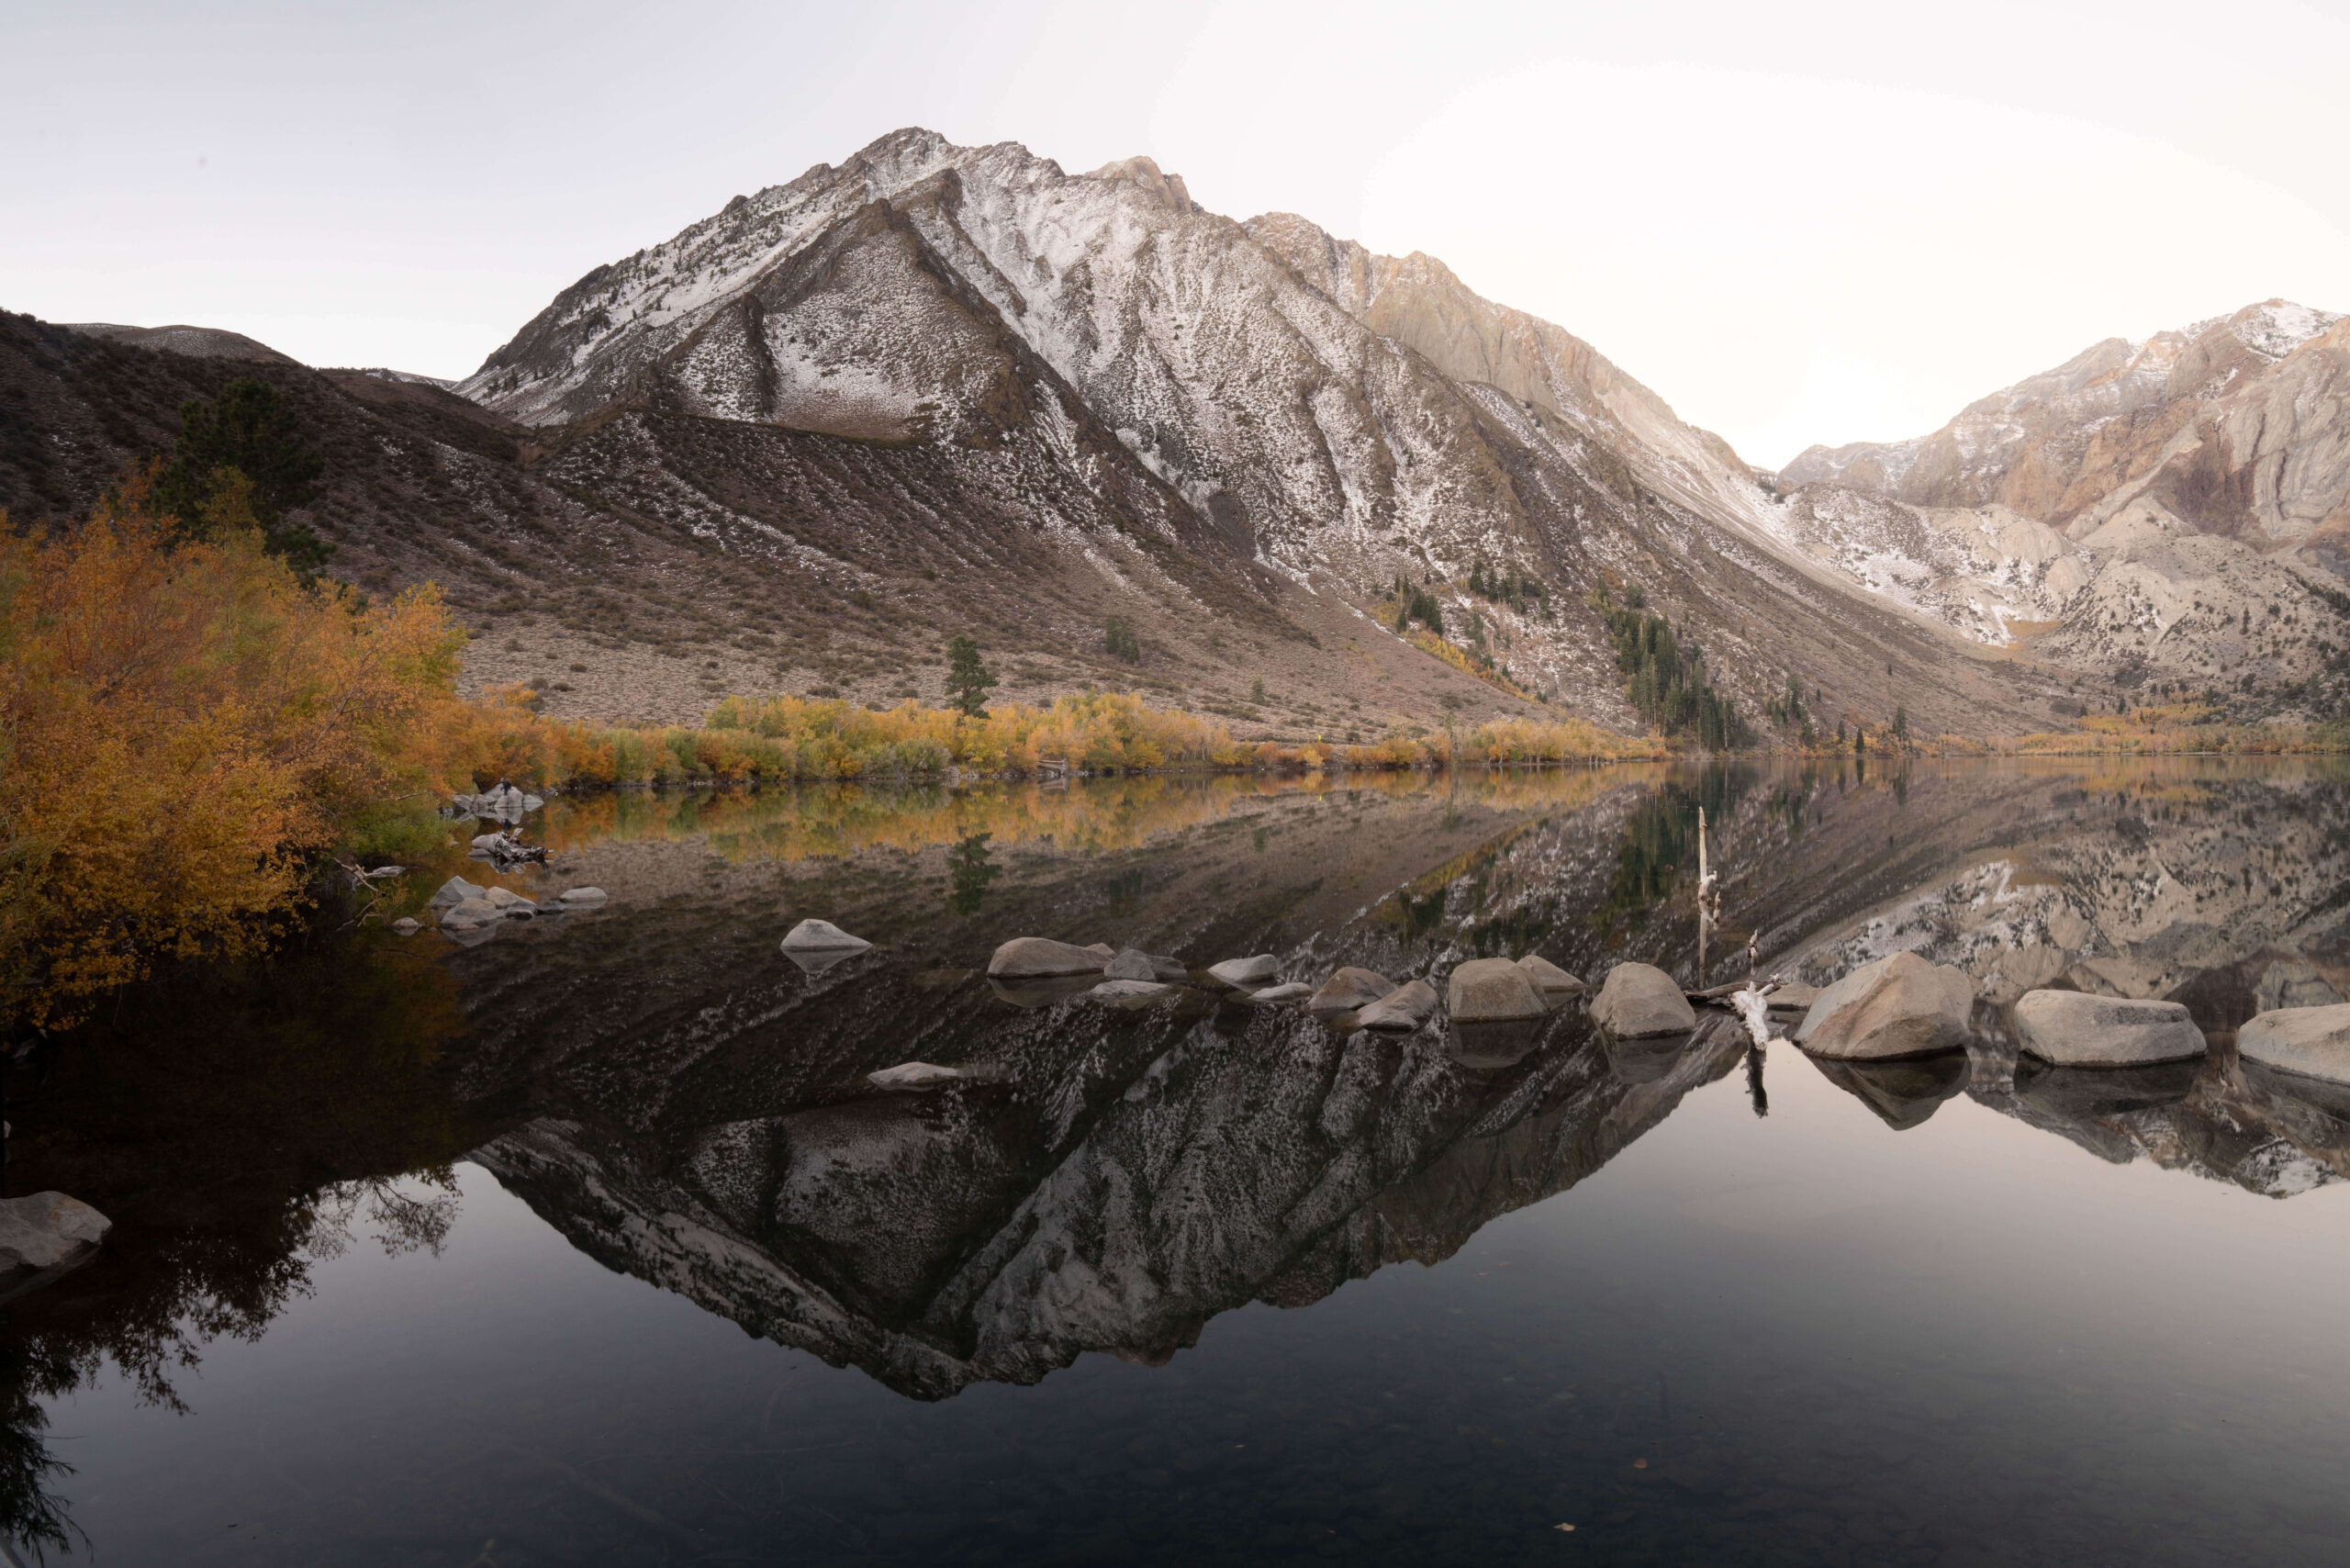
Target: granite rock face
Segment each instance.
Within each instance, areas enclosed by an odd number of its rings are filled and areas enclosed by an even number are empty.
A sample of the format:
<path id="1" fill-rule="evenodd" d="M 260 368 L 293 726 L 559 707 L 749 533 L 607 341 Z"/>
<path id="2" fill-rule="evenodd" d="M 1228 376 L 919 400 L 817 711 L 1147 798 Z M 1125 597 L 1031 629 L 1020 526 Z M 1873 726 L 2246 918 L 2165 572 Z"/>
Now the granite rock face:
<path id="1" fill-rule="evenodd" d="M 1951 967 L 1937 967 L 1904 950 L 1859 968 L 1819 994 L 1793 1036 L 1796 1042 L 1813 1055 L 1851 1059 L 1876 1059 L 1923 1055 L 1964 1046 L 1968 1042 L 1974 988 L 1965 972 Z"/>
<path id="2" fill-rule="evenodd" d="M 1695 1014 L 1678 983 L 1662 970 L 1643 963 L 1618 964 L 1609 971 L 1590 1008 L 1593 1022 L 1620 1038 L 1646 1038 L 1685 1033 L 1696 1027 Z"/>
<path id="3" fill-rule="evenodd" d="M 2167 1002 L 2132 1001 L 2064 991 L 2040 990 L 2026 993 L 2015 1005 L 2014 1017 L 2020 1045 L 2037 1058 L 2055 1065 L 2072 1067 L 2124 1067 L 2187 1059 L 2203 1056 L 2208 1045 L 2184 1004 Z"/>

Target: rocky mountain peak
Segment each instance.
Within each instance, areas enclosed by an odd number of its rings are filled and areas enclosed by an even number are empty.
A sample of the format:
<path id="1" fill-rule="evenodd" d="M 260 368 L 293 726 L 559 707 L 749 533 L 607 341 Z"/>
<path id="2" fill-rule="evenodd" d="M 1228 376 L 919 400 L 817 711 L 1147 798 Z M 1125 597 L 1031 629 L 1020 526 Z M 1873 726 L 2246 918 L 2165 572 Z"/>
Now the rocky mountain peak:
<path id="1" fill-rule="evenodd" d="M 1185 215 L 1201 210 L 1191 197 L 1181 175 L 1163 173 L 1154 160 L 1145 154 L 1102 165 L 1084 177 L 1100 181 L 1118 181 L 1131 184 L 1149 193 L 1175 213 Z"/>

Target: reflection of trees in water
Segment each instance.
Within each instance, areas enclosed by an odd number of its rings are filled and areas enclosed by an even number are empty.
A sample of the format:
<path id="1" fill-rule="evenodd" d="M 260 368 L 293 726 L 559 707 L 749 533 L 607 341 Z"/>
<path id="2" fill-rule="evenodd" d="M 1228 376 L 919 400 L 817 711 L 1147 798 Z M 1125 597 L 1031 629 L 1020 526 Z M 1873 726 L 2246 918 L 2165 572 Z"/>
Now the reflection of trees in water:
<path id="1" fill-rule="evenodd" d="M 1701 807 L 1714 824 L 1725 823 L 1730 810 L 1753 783 L 1752 768 L 1718 762 L 1685 776 L 1666 780 L 1639 804 L 1624 826 L 1610 888 L 1591 919 L 1605 938 L 1620 929 L 1642 924 L 1651 908 L 1672 895 L 1682 869 L 1694 869 L 1696 862 L 1697 814 Z"/>
<path id="2" fill-rule="evenodd" d="M 460 1027 L 454 984 L 428 946 L 372 936 L 314 942 L 235 972 L 178 976 L 124 993 L 120 1004 L 66 1041 L 40 1085 L 11 1084 L 11 1191 L 65 1190 L 115 1221 L 106 1247 L 93 1263 L 7 1306 L 0 1325 L 0 1530 L 37 1549 L 65 1548 L 72 1527 L 50 1490 L 70 1469 L 47 1451 L 42 1402 L 86 1386 L 110 1362 L 145 1402 L 185 1411 L 174 1377 L 218 1338 L 255 1340 L 289 1303 L 309 1294 L 311 1268 L 369 1236 L 389 1252 L 439 1249 L 457 1214 L 452 1159 L 481 1135 L 432 1070 L 436 1052 Z"/>
<path id="3" fill-rule="evenodd" d="M 956 915 L 968 917 L 979 913 L 986 890 L 1002 870 L 991 863 L 987 846 L 992 834 L 981 831 L 965 836 L 946 852 L 949 872 L 948 911 Z"/>

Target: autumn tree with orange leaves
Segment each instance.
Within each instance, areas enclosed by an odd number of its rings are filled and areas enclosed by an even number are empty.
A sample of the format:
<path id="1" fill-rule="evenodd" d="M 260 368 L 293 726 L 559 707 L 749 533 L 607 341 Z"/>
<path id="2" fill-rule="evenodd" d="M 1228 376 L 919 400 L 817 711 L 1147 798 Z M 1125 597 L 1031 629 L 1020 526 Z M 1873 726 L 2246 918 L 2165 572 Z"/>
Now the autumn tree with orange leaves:
<path id="1" fill-rule="evenodd" d="M 259 949 L 300 904 L 309 860 L 332 844 L 352 812 L 423 787 L 417 738 L 449 703 L 462 633 L 430 586 L 372 605 L 339 584 L 308 585 L 266 549 L 247 485 L 227 469 L 206 501 L 201 537 L 155 512 L 153 468 L 134 474 L 81 526 L 46 537 L 16 537 L 0 513 L 0 1024 L 70 1025 L 101 994 L 165 960 L 232 957 Z"/>

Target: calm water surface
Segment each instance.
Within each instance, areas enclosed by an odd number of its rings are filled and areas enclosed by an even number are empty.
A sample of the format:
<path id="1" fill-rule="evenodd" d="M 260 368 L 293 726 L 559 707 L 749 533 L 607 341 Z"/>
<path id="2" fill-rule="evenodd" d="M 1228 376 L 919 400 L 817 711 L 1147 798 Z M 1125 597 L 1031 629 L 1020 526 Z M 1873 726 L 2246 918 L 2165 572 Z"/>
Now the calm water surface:
<path id="1" fill-rule="evenodd" d="M 509 924 L 474 946 L 361 928 L 247 972 L 142 992 L 11 1089 L 17 1192 L 60 1186 L 118 1219 L 101 1261 L 0 1311 L 0 1505 L 21 1536 L 106 1562 L 508 1567 L 557 1563 L 1360 1562 L 2333 1563 L 2350 1557 L 2350 1093 L 2238 1064 L 2232 1030 L 2260 1007 L 2350 998 L 2350 778 L 2331 764 L 2183 759 L 2118 767 L 1550 771 L 1457 780 L 1103 780 L 1069 789 L 607 798 L 559 802 L 533 828 L 557 853 L 515 888 L 605 887 L 603 911 Z M 1350 1036 L 1289 1011 L 1166 1004 L 1132 1012 L 990 986 L 979 972 L 997 942 L 1022 934 L 1139 946 L 1200 964 L 1265 950 L 1309 981 L 1345 963 L 1438 981 L 1463 958 L 1536 952 L 1592 979 L 1626 958 L 1663 964 L 1691 985 L 1742 976 L 1751 935 L 1765 969 L 1818 983 L 1901 946 L 1975 975 L 1976 1043 L 1927 1061 L 1830 1069 L 1781 1044 L 1756 1054 L 1727 1017 L 1666 1043 L 1601 1039 L 1574 1006 L 1520 1031 Z M 2215 1046 L 2204 1064 L 2101 1075 L 2018 1068 L 2008 1004 L 2042 984 L 2187 1001 Z M 873 951 L 809 974 L 777 948 L 807 914 L 872 938 Z M 861 1075 L 906 1060 L 992 1065 L 995 1081 L 919 1093 L 873 1092 Z M 1691 897 L 1700 804 L 1728 891 L 1702 973 Z"/>

